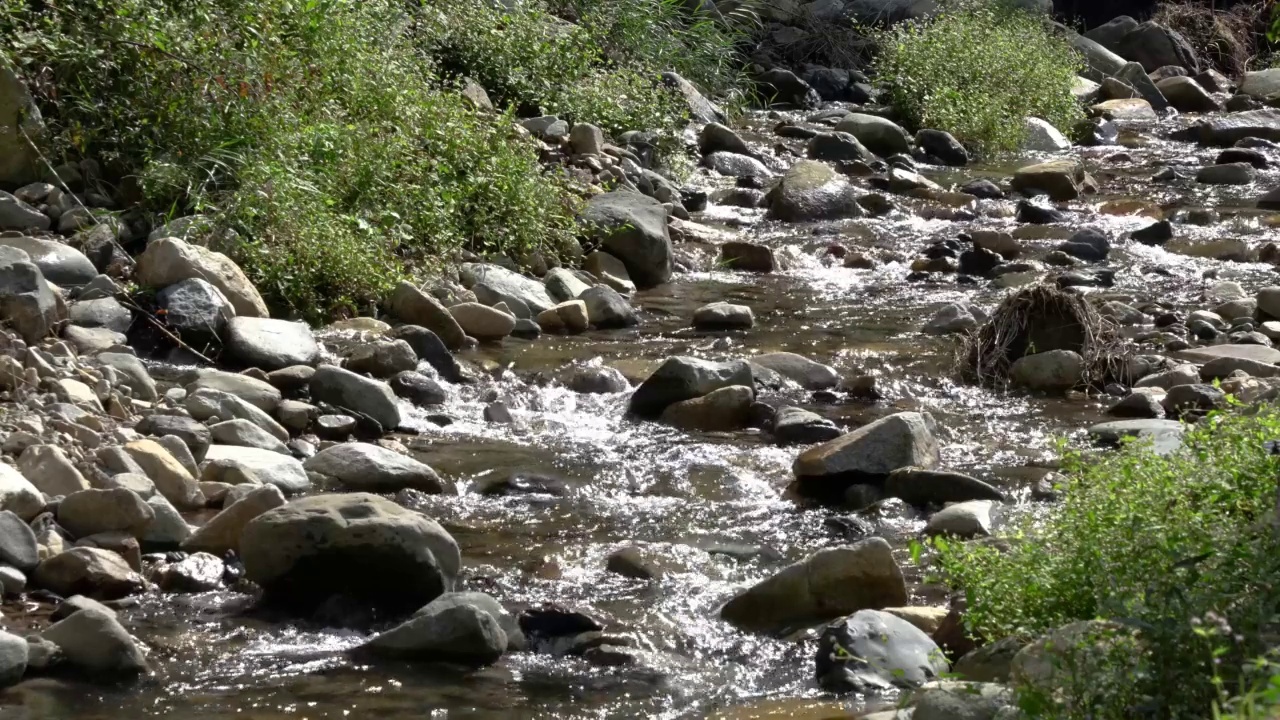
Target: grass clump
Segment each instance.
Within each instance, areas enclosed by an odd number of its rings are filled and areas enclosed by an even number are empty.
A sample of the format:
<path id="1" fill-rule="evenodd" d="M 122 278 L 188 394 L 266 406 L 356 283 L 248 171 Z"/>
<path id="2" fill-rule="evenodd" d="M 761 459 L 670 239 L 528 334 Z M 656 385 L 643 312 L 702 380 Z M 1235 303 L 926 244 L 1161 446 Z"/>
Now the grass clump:
<path id="1" fill-rule="evenodd" d="M 1255 681 L 1269 688 L 1270 674 L 1254 660 L 1277 644 L 1277 614 L 1280 609 L 1280 546 L 1275 519 L 1279 462 L 1266 443 L 1280 436 L 1280 410 L 1268 405 L 1251 414 L 1212 414 L 1186 434 L 1183 451 L 1162 457 L 1137 444 L 1087 463 L 1082 456 L 1068 456 L 1069 483 L 1063 503 L 1043 518 L 1029 515 L 1008 534 L 1007 551 L 980 544 L 943 544 L 940 558 L 949 581 L 967 595 L 967 629 L 988 642 L 1011 636 L 1030 639 L 1074 621 L 1105 619 L 1134 631 L 1136 640 L 1122 654 L 1102 653 L 1107 659 L 1074 670 L 1074 685 L 1088 689 L 1057 688 L 1047 695 L 1024 693 L 1023 700 L 1032 717 L 1207 717 L 1215 707 L 1232 707 L 1232 696 Z"/>
<path id="2" fill-rule="evenodd" d="M 1060 128 L 1069 128 L 1082 112 L 1071 92 L 1082 61 L 1066 40 L 1054 34 L 1046 22 L 1021 10 L 985 4 L 965 3 L 949 7 L 932 20 L 900 24 L 883 31 L 879 39 L 880 52 L 873 66 L 888 91 L 888 100 L 906 123 L 916 127 L 945 130 L 980 152 L 1016 151 L 1025 137 L 1024 117 L 1039 117 Z"/>

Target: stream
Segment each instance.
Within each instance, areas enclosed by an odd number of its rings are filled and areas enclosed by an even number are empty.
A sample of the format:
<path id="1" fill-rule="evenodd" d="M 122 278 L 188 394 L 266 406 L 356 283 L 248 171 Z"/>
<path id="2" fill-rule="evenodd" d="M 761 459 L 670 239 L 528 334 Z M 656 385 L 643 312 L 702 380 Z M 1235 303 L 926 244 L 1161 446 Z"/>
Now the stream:
<path id="1" fill-rule="evenodd" d="M 929 411 L 937 421 L 944 467 L 970 474 L 1003 489 L 1015 508 L 1039 505 L 1029 490 L 1053 465 L 1057 437 L 1082 442 L 1085 427 L 1105 420 L 1110 399 L 1078 393 L 1055 397 L 999 392 L 961 384 L 952 371 L 956 337 L 923 335 L 921 327 L 947 302 L 971 303 L 989 311 L 1010 291 L 987 283 L 959 284 L 954 274 L 909 280 L 911 260 L 928 244 L 975 228 L 1013 230 L 1037 258 L 1085 224 L 1103 228 L 1114 240 L 1108 265 L 1116 270 L 1114 287 L 1086 289 L 1140 307 L 1153 302 L 1182 311 L 1202 308 L 1206 277 L 1238 281 L 1249 293 L 1276 280 L 1273 266 L 1201 258 L 1123 239 L 1160 216 L 1175 219 L 1179 241 L 1201 244 L 1220 238 L 1242 239 L 1255 249 L 1280 235 L 1272 226 L 1279 217 L 1251 209 L 1258 195 L 1277 184 L 1277 171 L 1265 169 L 1251 186 L 1199 186 L 1190 178 L 1219 151 L 1160 139 L 1188 120 L 1174 116 L 1157 127 L 1126 127 L 1121 146 L 1070 149 L 1088 163 L 1102 191 L 1072 202 L 1067 226 L 1019 226 L 1010 200 L 970 202 L 971 220 L 936 202 L 894 196 L 904 210 L 881 218 L 787 225 L 764 219 L 764 210 L 712 206 L 693 218 L 744 240 L 768 244 L 788 267 L 767 275 L 717 269 L 713 261 L 631 298 L 641 317 L 639 328 L 504 342 L 458 354 L 480 370 L 478 384 L 450 385 L 447 405 L 430 410 L 455 419 L 441 428 L 415 408 L 408 424 L 420 431 L 397 439 L 456 486 L 453 494 L 400 493 L 397 500 L 436 519 L 456 538 L 463 554 L 462 587 L 490 593 L 510 609 L 549 602 L 584 611 L 635 642 L 637 662 L 617 669 L 532 653 L 508 653 L 493 667 L 466 672 L 392 663 L 357 665 L 340 652 L 360 644 L 364 634 L 301 623 L 266 622 L 246 613 L 247 597 L 231 592 L 149 595 L 121 613 L 124 624 L 151 648 L 153 675 L 119 690 L 50 680 L 28 681 L 0 699 L 0 716 L 7 720 L 176 718 L 274 720 L 288 718 L 632 718 L 765 717 L 732 708 L 767 703 L 786 717 L 803 717 L 804 708 L 863 707 L 862 701 L 825 698 L 813 680 L 814 641 L 776 639 L 745 633 L 718 619 L 717 608 L 736 592 L 819 549 L 850 542 L 829 519 L 851 512 L 799 503 L 787 491 L 797 447 L 778 448 L 760 431 L 698 434 L 624 417 L 629 393 L 577 394 L 554 380 L 570 365 L 600 363 L 619 369 L 635 384 L 673 354 L 728 360 L 779 350 L 798 353 L 834 367 L 843 378 L 873 375 L 882 400 L 831 400 L 794 386 L 765 396 L 811 410 L 849 429 L 903 410 Z M 899 503 L 863 515 L 898 551 L 915 605 L 945 605 L 945 595 L 910 561 L 908 546 L 924 525 L 925 516 Z M 694 309 L 721 300 L 752 307 L 756 327 L 746 332 L 704 333 L 688 327 Z M 1050 157 L 1036 153 L 958 169 L 922 167 L 922 173 L 949 189 L 979 177 L 1004 182 L 1017 167 Z M 635 580 L 605 571 L 606 557 L 628 544 L 660 553 L 668 573 L 657 581 Z M 563 492 L 495 496 L 476 493 L 478 484 L 513 473 L 550 480 Z M 804 114 L 762 113 L 745 118 L 744 137 L 766 154 L 780 140 L 768 130 L 783 119 L 799 120 Z M 834 243 L 891 258 L 871 270 L 845 268 L 826 251 Z M 512 410 L 511 425 L 485 422 L 483 408 L 499 398 Z M 693 182 L 710 188 L 734 183 L 701 170 Z M 360 340 L 348 332 L 319 335 L 331 347 Z M 11 619 L 38 607 L 10 601 L 2 610 Z M 1185 178 L 1161 183 L 1151 177 L 1167 166 Z M 679 248 L 681 257 L 698 256 L 699 248 Z"/>

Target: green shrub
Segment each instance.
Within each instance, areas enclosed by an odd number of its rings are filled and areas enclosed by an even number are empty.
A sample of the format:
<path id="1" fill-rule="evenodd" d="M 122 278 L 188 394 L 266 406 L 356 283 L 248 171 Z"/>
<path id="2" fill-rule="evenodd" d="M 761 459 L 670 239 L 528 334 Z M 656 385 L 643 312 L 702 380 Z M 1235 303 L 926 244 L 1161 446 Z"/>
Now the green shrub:
<path id="1" fill-rule="evenodd" d="M 1126 706 L 1143 705 L 1160 717 L 1206 717 L 1212 704 L 1236 689 L 1244 667 L 1269 648 L 1280 603 L 1280 546 L 1273 521 L 1280 465 L 1264 444 L 1280 436 L 1280 410 L 1266 405 L 1254 414 L 1212 415 L 1187 432 L 1184 451 L 1164 458 L 1137 444 L 1087 463 L 1082 456 L 1068 455 L 1069 482 L 1063 503 L 1044 516 L 1029 514 L 1008 533 L 1009 549 L 1004 552 L 982 544 L 943 544 L 939 558 L 950 582 L 965 592 L 968 601 L 967 626 L 975 635 L 991 641 L 1008 636 L 1032 637 L 1072 621 L 1104 618 L 1136 628 L 1144 655 L 1127 677 Z M 1077 717 L 1065 699 L 1056 712 L 1042 712 L 1035 717 Z M 1111 680 L 1107 668 L 1096 668 L 1097 677 Z M 1117 717 L 1109 712 L 1095 712 L 1094 717 Z M 1105 706 L 1106 699 L 1095 699 L 1094 709 Z"/>
<path id="2" fill-rule="evenodd" d="M 880 53 L 874 64 L 879 80 L 887 87 L 889 100 L 909 125 L 946 130 L 963 142 L 984 152 L 1017 150 L 1025 134 L 1023 117 L 1040 117 L 1061 129 L 1068 129 L 1081 113 L 1071 91 L 1082 62 L 1066 40 L 1054 35 L 1045 22 L 1017 9 L 1003 9 L 988 5 L 964 4 L 950 8 L 931 21 L 901 24 L 884 31 L 880 38 Z"/>

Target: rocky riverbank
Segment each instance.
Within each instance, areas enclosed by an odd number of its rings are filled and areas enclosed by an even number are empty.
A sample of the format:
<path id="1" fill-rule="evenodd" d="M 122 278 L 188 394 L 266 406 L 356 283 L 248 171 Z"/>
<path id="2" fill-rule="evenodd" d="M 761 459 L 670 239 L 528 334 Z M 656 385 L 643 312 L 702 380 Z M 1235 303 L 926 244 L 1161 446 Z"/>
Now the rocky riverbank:
<path id="1" fill-rule="evenodd" d="M 1266 402 L 1280 393 L 1280 289 L 1274 283 L 1280 112 L 1271 108 L 1280 70 L 1227 80 L 1170 47 L 1174 63 L 1125 38 L 1157 29 L 1114 26 L 1098 41 L 1072 36 L 1090 63 L 1079 94 L 1093 118 L 1064 132 L 1030 118 L 1030 142 L 1016 165 L 981 165 L 943 131 L 906 132 L 875 105 L 826 100 L 799 76 L 777 69 L 766 80 L 800 104 L 751 115 L 735 130 L 694 87 L 671 75 L 701 122 L 689 132 L 702 164 L 694 183 L 678 184 L 653 170 L 644 133 L 607 139 L 599 128 L 543 116 L 522 121 L 550 165 L 560 165 L 600 188 L 583 209 L 582 251 L 574 268 L 475 256 L 431 282 L 399 284 L 377 313 L 318 328 L 272 316 L 261 295 L 198 216 L 153 226 L 98 191 L 96 164 L 86 161 L 0 194 L 0 387 L 4 390 L 0 473 L 1 699 L 24 717 L 131 717 L 151 713 L 278 716 L 307 701 L 317 717 L 441 708 L 503 717 L 526 702 L 531 716 L 704 715 L 768 697 L 761 716 L 796 716 L 821 691 L 842 696 L 839 712 L 853 713 L 910 689 L 915 716 L 1011 717 L 1009 676 L 1041 673 L 1052 640 L 977 648 L 958 631 L 963 608 L 923 579 L 904 547 L 921 534 L 973 540 L 997 533 L 1003 518 L 1056 498 L 1052 434 L 1109 444 L 1136 433 L 1176 452 L 1183 426 L 1227 401 Z M 937 681 L 947 671 L 979 685 Z"/>

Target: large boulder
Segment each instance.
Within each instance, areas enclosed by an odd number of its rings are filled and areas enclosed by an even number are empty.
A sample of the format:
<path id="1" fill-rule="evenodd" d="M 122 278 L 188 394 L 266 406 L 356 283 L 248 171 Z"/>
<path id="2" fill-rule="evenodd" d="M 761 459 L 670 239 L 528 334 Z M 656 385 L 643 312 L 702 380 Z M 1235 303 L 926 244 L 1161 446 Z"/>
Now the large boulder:
<path id="1" fill-rule="evenodd" d="M 309 383 L 313 401 L 329 404 L 365 416 L 379 423 L 384 430 L 391 431 L 400 425 L 401 417 L 398 401 L 387 383 L 362 376 L 334 365 L 320 365 Z"/>
<path id="2" fill-rule="evenodd" d="M 448 602 L 440 603 L 436 600 L 425 606 L 405 622 L 371 639 L 357 650 L 363 654 L 394 659 L 445 662 L 477 667 L 495 663 L 507 649 L 508 637 L 492 614 L 473 604 Z"/>
<path id="3" fill-rule="evenodd" d="M 59 286 L 76 287 L 84 285 L 98 276 L 98 272 L 90 260 L 79 251 L 66 244 L 50 239 L 19 236 L 0 237 L 0 246 L 10 247 L 24 251 L 35 265 L 39 267 L 46 280 Z"/>
<path id="4" fill-rule="evenodd" d="M 284 505 L 286 501 L 280 489 L 272 485 L 265 485 L 253 489 L 229 505 L 182 541 L 181 547 L 187 552 L 206 552 L 221 556 L 230 551 L 241 552 L 241 537 L 247 525 L 262 514 Z"/>
<path id="5" fill-rule="evenodd" d="M 1176 76 L 1161 80 L 1155 85 L 1172 106 L 1181 112 L 1203 113 L 1216 111 L 1220 109 L 1219 103 L 1195 79 L 1184 76 Z"/>
<path id="6" fill-rule="evenodd" d="M 1194 50 L 1188 41 L 1179 33 L 1156 22 L 1147 21 L 1128 31 L 1115 45 L 1115 51 L 1123 57 L 1140 63 L 1146 72 L 1151 73 L 1163 67 L 1170 66 L 1183 67 L 1192 74 L 1199 72 L 1200 64 Z"/>
<path id="7" fill-rule="evenodd" d="M 513 309 L 525 306 L 533 316 L 556 305 L 543 283 L 497 265 L 476 263 L 466 263 L 461 266 L 460 276 L 466 285 L 474 291 L 479 302 L 490 306 L 504 301 Z M 518 313 L 517 317 L 526 317 Z"/>
<path id="8" fill-rule="evenodd" d="M 775 634 L 850 614 L 862 610 L 906 605 L 907 593 L 902 572 L 894 558 L 889 544 L 883 538 L 871 538 L 852 545 L 821 550 L 735 595 L 720 611 L 721 618 L 738 627 L 755 632 Z"/>
<path id="9" fill-rule="evenodd" d="M 634 392 L 629 403 L 629 411 L 642 418 L 655 419 L 670 405 L 682 401 L 700 397 L 718 389 L 735 385 L 754 387 L 754 377 L 750 366 L 743 361 L 718 362 L 689 357 L 672 357 L 667 360 L 644 381 Z"/>
<path id="10" fill-rule="evenodd" d="M 35 570 L 32 579 L 36 585 L 65 597 L 81 595 L 101 600 L 117 599 L 142 592 L 146 587 L 146 582 L 132 570 L 123 558 L 114 552 L 94 547 L 74 547 L 42 561 Z"/>
<path id="11" fill-rule="evenodd" d="M 816 673 L 821 687 L 833 692 L 879 693 L 898 688 L 916 688 L 939 677 L 949 670 L 949 663 L 941 650 L 927 634 L 909 622 L 892 614 L 872 609 L 857 612 L 825 629 L 820 640 L 816 657 Z"/>
<path id="12" fill-rule="evenodd" d="M 796 458 L 793 464 L 793 472 L 799 480 L 801 493 L 827 499 L 838 498 L 849 484 L 882 480 L 895 470 L 907 467 L 931 469 L 939 464 L 939 446 L 934 434 L 935 424 L 931 414 L 915 412 L 902 412 L 882 418 L 829 442 L 808 449 Z"/>
<path id="13" fill-rule="evenodd" d="M 250 484 L 271 485 L 280 489 L 284 494 L 289 495 L 305 492 L 311 488 L 311 482 L 301 462 L 292 457 L 275 452 L 256 448 L 221 445 L 210 446 L 201 471 L 201 480 L 205 482 L 219 482 L 231 485 Z"/>
<path id="14" fill-rule="evenodd" d="M 58 298 L 38 267 L 26 252 L 9 246 L 0 246 L 0 318 L 16 330 L 29 343 L 33 343 L 48 335 L 63 316 Z"/>
<path id="15" fill-rule="evenodd" d="M 240 316 L 227 321 L 226 348 L 232 360 L 245 366 L 271 371 L 298 365 L 314 365 L 320 360 L 320 350 L 310 328 L 304 323 L 253 316 Z"/>
<path id="16" fill-rule="evenodd" d="M 228 322 L 236 316 L 236 310 L 221 290 L 203 278 L 188 278 L 162 289 L 156 297 L 158 307 L 165 311 L 165 323 L 171 329 L 176 331 L 183 337 L 198 342 L 223 337 Z"/>
<path id="17" fill-rule="evenodd" d="M 861 216 L 866 214 L 857 200 L 862 193 L 828 165 L 812 160 L 800 160 L 792 166 L 768 196 L 769 214 L 772 218 L 790 222 L 800 222 Z"/>
<path id="18" fill-rule="evenodd" d="M 27 88 L 7 64 L 0 67 L 0 127 L 6 130 L 0 134 L 0 187 L 18 187 L 36 181 L 41 176 L 38 152 L 28 140 L 38 143 L 44 135 L 45 127 L 39 110 Z"/>
<path id="19" fill-rule="evenodd" d="M 413 326 L 420 326 L 433 333 L 443 344 L 447 350 L 460 350 L 466 342 L 465 332 L 441 302 L 406 281 L 401 281 L 392 292 L 389 302 L 391 314 L 400 320 Z"/>
<path id="20" fill-rule="evenodd" d="M 10 511 L 24 521 L 30 521 L 44 509 L 46 503 L 42 493 L 15 468 L 5 463 L 0 463 L 0 512 Z"/>
<path id="21" fill-rule="evenodd" d="M 849 113 L 836 124 L 836 131 L 850 134 L 869 150 L 877 155 L 888 156 L 900 153 L 909 153 L 911 148 L 911 138 L 902 127 L 887 119 L 878 116 L 859 113 Z"/>
<path id="22" fill-rule="evenodd" d="M 1093 185 L 1093 181 L 1079 160 L 1071 158 L 1065 158 L 1023 167 L 1015 171 L 1011 184 L 1012 189 L 1028 195 L 1047 194 L 1051 200 L 1058 201 L 1074 200 Z"/>
<path id="23" fill-rule="evenodd" d="M 1108 77 L 1114 76 L 1125 65 L 1125 60 L 1110 49 L 1090 38 L 1079 34 L 1068 29 L 1065 34 L 1068 40 L 1073 47 L 1083 58 L 1085 62 L 1084 77 L 1096 82 L 1102 82 Z"/>
<path id="24" fill-rule="evenodd" d="M 432 493 L 443 492 L 442 480 L 431 467 L 412 458 L 374 444 L 359 442 L 336 444 L 319 452 L 304 463 L 305 470 L 335 479 L 347 489 L 355 491 L 380 492 L 395 492 L 406 488 Z"/>
<path id="25" fill-rule="evenodd" d="M 239 267 L 225 255 L 175 238 L 161 238 L 150 241 L 138 260 L 137 277 L 142 285 L 162 289 L 179 282 L 193 278 L 202 278 L 216 287 L 232 305 L 238 315 L 249 317 L 269 317 L 269 312 L 261 296 Z"/>
<path id="26" fill-rule="evenodd" d="M 44 630 L 39 637 L 57 646 L 64 663 L 72 668 L 95 677 L 126 678 L 142 674 L 148 670 L 145 654 L 134 639 L 119 622 L 115 614 L 105 609 L 87 608 L 75 612 Z"/>
<path id="27" fill-rule="evenodd" d="M 603 249 L 623 262 L 636 285 L 642 289 L 669 281 L 672 270 L 672 250 L 667 224 L 666 211 L 659 202 L 642 194 L 627 189 L 593 196 L 580 217 L 590 232 L 601 240 Z"/>
<path id="28" fill-rule="evenodd" d="M 381 608 L 410 611 L 453 589 L 461 562 L 458 546 L 451 536 L 434 521 L 382 498 L 364 493 L 310 496 L 269 511 L 250 522 L 241 536 L 241 552 L 247 577 L 263 588 L 269 600 L 291 606 L 312 607 L 335 595 L 353 597 Z"/>

